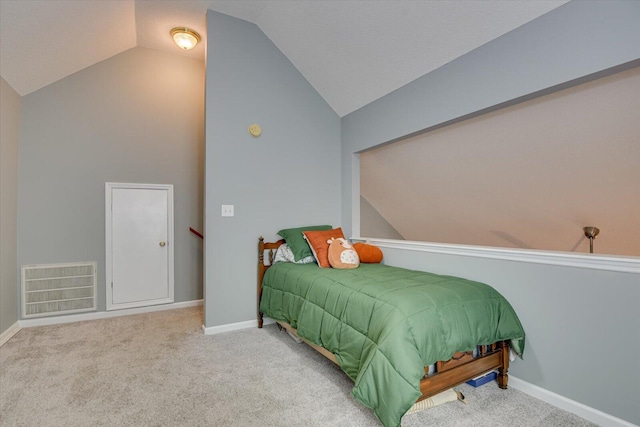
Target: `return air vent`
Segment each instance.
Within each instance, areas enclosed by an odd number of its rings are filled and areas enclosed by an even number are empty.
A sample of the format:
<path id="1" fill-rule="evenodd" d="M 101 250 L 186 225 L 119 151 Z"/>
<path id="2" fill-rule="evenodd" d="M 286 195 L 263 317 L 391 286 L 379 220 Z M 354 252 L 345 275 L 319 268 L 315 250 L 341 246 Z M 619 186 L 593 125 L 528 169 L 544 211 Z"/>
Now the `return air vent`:
<path id="1" fill-rule="evenodd" d="M 45 265 L 28 265 L 22 266 L 22 299 L 23 317 L 27 318 L 92 311 L 96 311 L 96 262 L 84 263 L 53 264 Z"/>

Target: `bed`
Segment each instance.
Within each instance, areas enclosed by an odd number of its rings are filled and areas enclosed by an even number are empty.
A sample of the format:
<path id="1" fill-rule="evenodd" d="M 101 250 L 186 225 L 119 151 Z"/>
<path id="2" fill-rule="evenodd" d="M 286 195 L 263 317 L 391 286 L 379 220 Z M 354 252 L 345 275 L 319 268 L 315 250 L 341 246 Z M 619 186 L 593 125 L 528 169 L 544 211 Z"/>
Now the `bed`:
<path id="1" fill-rule="evenodd" d="M 267 242 L 260 236 L 258 248 L 258 327 L 262 328 L 264 315 L 273 319 L 281 326 L 302 339 L 339 366 L 355 382 L 352 394 L 358 401 L 371 408 L 385 427 L 398 426 L 402 417 L 414 404 L 492 370 L 498 370 L 497 382 L 500 388 L 507 388 L 510 349 L 521 357 L 524 346 L 524 331 L 510 304 L 496 291 L 488 285 L 451 276 L 443 276 L 377 264 L 361 264 L 357 269 L 343 270 L 320 268 L 315 264 L 274 263 L 274 253 L 285 241 Z"/>

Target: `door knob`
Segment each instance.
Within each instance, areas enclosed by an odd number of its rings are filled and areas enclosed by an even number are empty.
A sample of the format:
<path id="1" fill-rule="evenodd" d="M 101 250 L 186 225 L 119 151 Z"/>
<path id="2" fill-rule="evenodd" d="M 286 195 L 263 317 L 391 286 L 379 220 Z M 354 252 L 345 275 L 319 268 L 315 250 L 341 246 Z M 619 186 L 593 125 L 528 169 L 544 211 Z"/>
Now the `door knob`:
<path id="1" fill-rule="evenodd" d="M 158 244 L 162 247 L 164 247 L 166 244 L 166 242 L 164 241 L 162 241 Z"/>

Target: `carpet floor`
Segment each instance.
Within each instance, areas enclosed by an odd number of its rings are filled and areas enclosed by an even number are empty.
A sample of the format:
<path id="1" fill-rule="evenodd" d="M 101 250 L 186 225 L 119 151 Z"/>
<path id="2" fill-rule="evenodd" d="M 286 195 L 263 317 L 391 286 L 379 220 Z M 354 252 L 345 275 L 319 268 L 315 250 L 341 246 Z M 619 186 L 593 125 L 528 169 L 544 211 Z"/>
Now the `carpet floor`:
<path id="1" fill-rule="evenodd" d="M 202 308 L 188 308 L 59 325 L 23 329 L 0 348 L 0 426 L 226 426 L 335 426 L 348 427 L 381 425 L 370 409 L 363 406 L 349 394 L 353 384 L 339 368 L 304 344 L 298 344 L 274 325 L 208 336 L 202 335 Z M 494 383 L 475 388 L 465 385 L 455 388 L 465 394 L 468 404 L 454 402 L 402 417 L 402 426 L 596 426 L 587 421 L 513 389 L 500 390 Z"/>

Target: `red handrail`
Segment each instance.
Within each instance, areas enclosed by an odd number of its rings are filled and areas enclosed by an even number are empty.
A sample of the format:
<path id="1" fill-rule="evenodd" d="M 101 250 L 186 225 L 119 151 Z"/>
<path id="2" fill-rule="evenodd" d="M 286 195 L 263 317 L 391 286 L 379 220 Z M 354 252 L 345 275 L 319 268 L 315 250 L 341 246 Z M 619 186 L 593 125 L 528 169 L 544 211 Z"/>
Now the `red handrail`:
<path id="1" fill-rule="evenodd" d="M 203 234 L 202 234 L 193 228 L 191 227 L 189 228 L 190 232 L 191 232 L 202 239 L 203 239 Z"/>

